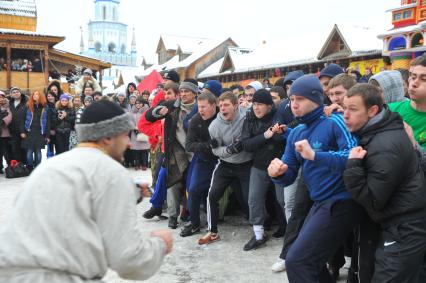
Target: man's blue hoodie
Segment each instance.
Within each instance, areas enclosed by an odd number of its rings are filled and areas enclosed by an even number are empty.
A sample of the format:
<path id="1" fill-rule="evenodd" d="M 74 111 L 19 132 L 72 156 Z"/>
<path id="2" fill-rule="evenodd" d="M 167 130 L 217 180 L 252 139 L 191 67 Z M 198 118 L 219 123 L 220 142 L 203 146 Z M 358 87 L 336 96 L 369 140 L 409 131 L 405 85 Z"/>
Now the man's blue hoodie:
<path id="1" fill-rule="evenodd" d="M 302 166 L 302 173 L 310 194 L 312 200 L 318 202 L 330 199 L 350 199 L 351 197 L 345 188 L 342 175 L 347 161 L 350 149 L 357 146 L 357 140 L 347 129 L 344 123 L 342 116 L 333 114 L 329 117 L 323 116 L 323 105 L 302 117 L 298 118 L 302 124 L 292 130 L 288 138 L 285 152 L 281 160 L 288 165 L 288 170 L 282 175 L 272 180 L 282 186 L 289 186 L 295 181 L 300 166 Z M 313 161 L 303 159 L 299 153 L 295 150 L 295 142 L 299 141 L 307 139 L 312 148 L 315 152 L 315 157 Z"/>

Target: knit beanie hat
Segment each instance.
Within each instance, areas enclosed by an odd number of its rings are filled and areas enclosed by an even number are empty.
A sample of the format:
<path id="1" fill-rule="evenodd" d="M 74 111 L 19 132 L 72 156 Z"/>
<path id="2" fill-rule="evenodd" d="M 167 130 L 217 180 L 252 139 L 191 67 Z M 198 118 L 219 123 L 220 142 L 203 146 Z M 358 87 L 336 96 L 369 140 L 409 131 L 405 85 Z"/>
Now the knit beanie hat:
<path id="1" fill-rule="evenodd" d="M 90 102 L 88 101 L 93 102 L 93 98 L 91 96 L 87 96 L 84 98 L 84 102 Z"/>
<path id="2" fill-rule="evenodd" d="M 290 90 L 290 96 L 295 95 L 302 96 L 318 104 L 318 105 L 322 105 L 324 99 L 323 88 L 318 78 L 314 75 L 310 74 L 311 75 L 305 75 L 301 77 L 294 81 Z"/>
<path id="3" fill-rule="evenodd" d="M 219 97 L 222 93 L 222 86 L 220 82 L 216 80 L 210 80 L 206 82 L 203 87 L 208 90 L 212 93 L 217 97 Z"/>
<path id="4" fill-rule="evenodd" d="M 78 139 L 80 142 L 97 141 L 103 138 L 112 137 L 122 133 L 126 133 L 135 128 L 135 122 L 132 115 L 124 111 L 117 103 L 106 100 L 100 100 L 89 105 L 84 111 L 81 117 L 80 124 L 75 125 Z"/>
<path id="5" fill-rule="evenodd" d="M 179 90 L 186 89 L 191 91 L 196 94 L 198 94 L 198 84 L 196 80 L 188 78 L 189 79 L 186 79 L 182 82 L 181 83 L 179 87 Z"/>
<path id="6" fill-rule="evenodd" d="M 180 77 L 178 73 L 174 70 L 172 70 L 167 72 L 163 75 L 164 80 L 165 79 L 170 80 L 176 83 L 179 83 L 180 79 Z"/>
<path id="7" fill-rule="evenodd" d="M 21 89 L 18 87 L 11 87 L 9 92 L 11 93 L 16 90 L 20 92 L 21 92 Z"/>
<path id="8" fill-rule="evenodd" d="M 251 87 L 255 89 L 257 91 L 261 89 L 262 88 L 263 88 L 262 82 L 261 84 L 259 81 L 253 81 L 249 83 L 246 87 L 247 89 L 247 87 Z"/>
<path id="9" fill-rule="evenodd" d="M 274 104 L 272 98 L 272 97 L 269 91 L 265 89 L 260 89 L 254 93 L 252 100 L 253 104 L 255 102 L 269 105 L 273 105 Z"/>
<path id="10" fill-rule="evenodd" d="M 66 93 L 65 93 L 61 95 L 59 100 L 68 100 L 68 102 L 71 98 L 71 96 Z"/>
<path id="11" fill-rule="evenodd" d="M 84 70 L 83 73 L 83 74 L 87 74 L 91 76 L 93 75 L 93 73 L 91 69 L 88 68 Z"/>
<path id="12" fill-rule="evenodd" d="M 132 93 L 129 97 L 129 99 L 132 98 L 137 98 L 137 96 L 133 94 Z"/>
<path id="13" fill-rule="evenodd" d="M 298 70 L 290 72 L 285 76 L 282 87 L 283 86 L 285 87 L 286 84 L 291 84 L 297 79 L 304 75 L 304 72 L 301 70 Z"/>
<path id="14" fill-rule="evenodd" d="M 320 78 L 324 76 L 328 77 L 333 78 L 337 75 L 343 73 L 343 68 L 336 64 L 332 63 L 330 64 L 321 70 L 319 77 Z"/>

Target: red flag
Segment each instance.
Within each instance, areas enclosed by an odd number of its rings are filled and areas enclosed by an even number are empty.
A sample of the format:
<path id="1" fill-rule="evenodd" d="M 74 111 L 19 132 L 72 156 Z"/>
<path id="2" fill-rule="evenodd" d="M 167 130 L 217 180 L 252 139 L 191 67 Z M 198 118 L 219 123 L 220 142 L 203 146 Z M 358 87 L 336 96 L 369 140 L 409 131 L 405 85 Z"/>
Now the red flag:
<path id="1" fill-rule="evenodd" d="M 139 91 L 140 92 L 147 90 L 150 92 L 151 92 L 156 88 L 158 83 L 162 83 L 163 81 L 163 79 L 161 75 L 155 70 L 154 70 L 140 82 L 137 88 Z"/>

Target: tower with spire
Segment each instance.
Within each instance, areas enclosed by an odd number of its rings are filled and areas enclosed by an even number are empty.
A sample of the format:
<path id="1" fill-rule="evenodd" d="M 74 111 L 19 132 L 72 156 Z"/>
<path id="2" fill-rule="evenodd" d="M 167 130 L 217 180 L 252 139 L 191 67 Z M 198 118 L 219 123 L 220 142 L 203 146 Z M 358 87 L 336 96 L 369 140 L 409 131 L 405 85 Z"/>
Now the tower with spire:
<path id="1" fill-rule="evenodd" d="M 133 29 L 132 41 L 131 43 L 130 52 L 128 52 L 127 31 L 127 25 L 119 21 L 119 16 L 120 0 L 95 0 L 95 15 L 94 20 L 90 20 L 88 24 L 88 49 L 85 50 L 83 36 L 83 32 L 81 29 L 81 34 L 80 53 L 91 57 L 110 62 L 114 65 L 123 66 L 136 66 L 136 62 L 137 54 L 136 47 L 135 30 Z"/>

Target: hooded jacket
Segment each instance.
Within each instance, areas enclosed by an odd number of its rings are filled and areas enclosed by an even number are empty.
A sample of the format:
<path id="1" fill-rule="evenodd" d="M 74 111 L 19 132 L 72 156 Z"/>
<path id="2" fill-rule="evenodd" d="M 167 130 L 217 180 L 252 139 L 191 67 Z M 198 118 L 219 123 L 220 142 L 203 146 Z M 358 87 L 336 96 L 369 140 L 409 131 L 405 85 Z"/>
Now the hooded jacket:
<path id="1" fill-rule="evenodd" d="M 419 164 L 418 157 L 405 131 L 401 117 L 385 108 L 383 118 L 372 125 L 368 125 L 357 133 L 360 139 L 359 143 L 367 152 L 365 159 L 350 159 L 347 163 L 344 178 L 347 189 L 354 199 L 363 206 L 374 221 L 383 224 L 396 224 L 426 216 L 426 186 L 424 177 Z"/>
<path id="2" fill-rule="evenodd" d="M 253 167 L 262 170 L 266 170 L 270 163 L 275 158 L 280 158 L 284 151 L 284 135 L 275 134 L 269 139 L 265 139 L 264 133 L 271 127 L 278 122 L 276 116 L 277 112 L 276 108 L 272 108 L 270 112 L 260 119 L 256 117 L 253 111 L 247 112 L 242 131 L 242 138 L 243 146 L 245 151 L 253 153 Z"/>
<path id="3" fill-rule="evenodd" d="M 370 83 L 373 80 L 377 81 L 383 91 L 384 97 L 384 103 L 387 104 L 394 102 L 397 102 L 406 100 L 404 93 L 403 79 L 400 72 L 392 70 L 393 71 L 383 71 L 373 76 L 369 80 Z"/>
<path id="4" fill-rule="evenodd" d="M 231 121 L 226 121 L 220 112 L 216 119 L 211 123 L 209 127 L 209 131 L 211 138 L 216 140 L 219 146 L 213 149 L 213 154 L 217 156 L 222 160 L 229 163 L 238 164 L 244 163 L 252 160 L 252 154 L 246 151 L 242 151 L 237 154 L 230 154 L 226 151 L 226 147 L 234 142 L 234 141 L 239 140 L 241 141 L 241 137 L 243 125 L 246 115 L 246 108 L 239 107 L 236 114 L 235 118 Z"/>

